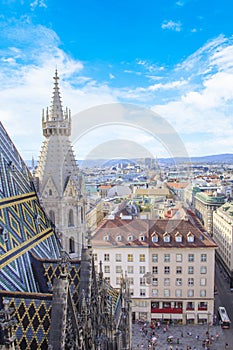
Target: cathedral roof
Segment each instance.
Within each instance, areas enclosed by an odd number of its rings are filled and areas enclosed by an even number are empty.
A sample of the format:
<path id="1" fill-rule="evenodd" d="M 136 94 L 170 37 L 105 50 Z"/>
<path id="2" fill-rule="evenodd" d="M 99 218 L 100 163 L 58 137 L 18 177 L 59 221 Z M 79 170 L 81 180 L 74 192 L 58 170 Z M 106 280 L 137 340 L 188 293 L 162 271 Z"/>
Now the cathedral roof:
<path id="1" fill-rule="evenodd" d="M 28 169 L 6 131 L 0 122 L 0 160 L 1 164 L 0 183 L 0 257 L 0 289 L 4 289 L 9 291 L 38 292 L 37 283 L 32 267 L 31 252 L 38 258 L 52 258 L 56 259 L 60 257 L 60 244 L 56 237 L 50 222 L 41 206 L 36 193 L 34 187 L 30 173 Z"/>

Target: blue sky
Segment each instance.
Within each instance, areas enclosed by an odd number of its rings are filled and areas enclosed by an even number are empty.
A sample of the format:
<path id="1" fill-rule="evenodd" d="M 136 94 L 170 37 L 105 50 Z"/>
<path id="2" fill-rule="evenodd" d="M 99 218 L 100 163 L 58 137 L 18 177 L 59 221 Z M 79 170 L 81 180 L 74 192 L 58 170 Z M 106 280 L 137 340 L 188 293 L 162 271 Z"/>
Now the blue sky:
<path id="1" fill-rule="evenodd" d="M 93 113 L 98 112 L 98 106 L 112 103 L 131 104 L 159 114 L 173 129 L 183 142 L 185 150 L 191 156 L 233 152 L 233 39 L 232 35 L 233 11 L 233 3 L 229 0 L 216 1 L 196 0 L 75 0 L 0 0 L 0 110 L 1 120 L 24 158 L 38 157 L 42 141 L 41 124 L 41 109 L 50 105 L 53 83 L 54 69 L 58 68 L 63 105 L 70 107 L 75 118 L 79 118 L 86 109 L 91 108 Z M 155 130 L 157 126 L 155 121 L 142 115 L 134 119 L 124 114 L 116 117 L 117 127 L 102 125 L 88 130 L 82 135 L 74 136 L 77 158 L 84 158 L 95 149 L 107 142 L 111 149 L 111 141 L 122 139 L 128 141 L 128 148 L 132 150 L 132 157 L 140 153 L 139 148 L 149 154 L 160 157 L 171 154 Z M 123 156 L 125 145 L 119 151 L 119 156 Z M 115 147 L 112 154 L 116 155 Z M 154 135 L 149 132 L 153 129 Z"/>

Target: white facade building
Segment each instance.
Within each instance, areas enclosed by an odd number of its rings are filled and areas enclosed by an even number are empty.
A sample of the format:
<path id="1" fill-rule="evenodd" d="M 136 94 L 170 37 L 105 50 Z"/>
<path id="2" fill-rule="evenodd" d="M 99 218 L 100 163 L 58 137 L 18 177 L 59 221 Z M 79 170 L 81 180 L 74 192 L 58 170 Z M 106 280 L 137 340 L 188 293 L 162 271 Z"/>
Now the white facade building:
<path id="1" fill-rule="evenodd" d="M 185 323 L 200 323 L 210 321 L 213 315 L 214 301 L 214 272 L 216 244 L 188 220 L 123 220 L 117 217 L 111 220 L 104 220 L 97 230 L 92 240 L 93 251 L 96 263 L 102 261 L 104 275 L 113 287 L 119 288 L 120 286 L 122 272 L 126 272 L 131 286 L 132 307 L 134 319 L 157 320 Z"/>
<path id="2" fill-rule="evenodd" d="M 220 260 L 230 279 L 230 287 L 233 288 L 233 202 L 226 202 L 223 206 L 219 207 L 213 214 L 213 238 L 217 245 L 218 245 L 217 254 L 218 259 Z"/>

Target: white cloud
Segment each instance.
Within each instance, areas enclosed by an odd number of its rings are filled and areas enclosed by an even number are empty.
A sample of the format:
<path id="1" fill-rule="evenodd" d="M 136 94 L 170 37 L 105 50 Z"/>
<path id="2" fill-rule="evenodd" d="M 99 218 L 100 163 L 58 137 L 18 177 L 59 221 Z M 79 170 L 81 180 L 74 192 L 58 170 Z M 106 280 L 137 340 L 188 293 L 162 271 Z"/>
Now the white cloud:
<path id="1" fill-rule="evenodd" d="M 30 3 L 30 6 L 33 11 L 36 7 L 47 8 L 47 5 L 45 0 L 34 0 L 34 1 Z"/>
<path id="2" fill-rule="evenodd" d="M 175 22 L 171 20 L 166 20 L 162 23 L 161 28 L 164 29 L 171 30 L 179 32 L 181 31 L 181 23 L 179 22 Z"/>
<path id="3" fill-rule="evenodd" d="M 233 41 L 220 36 L 207 44 L 190 57 L 178 67 L 174 72 L 186 74 L 190 77 L 189 84 L 185 84 L 185 90 L 179 94 L 173 96 L 167 103 L 154 105 L 152 109 L 163 117 L 174 126 L 178 133 L 186 140 L 186 144 L 189 154 L 193 155 L 218 153 L 223 152 L 232 152 L 233 141 L 233 122 L 232 118 L 233 110 Z"/>
<path id="4" fill-rule="evenodd" d="M 168 71 L 164 68 L 146 60 L 136 60 L 136 66 L 130 63 L 122 73 L 132 74 L 132 82 L 139 77 L 140 85 L 136 83 L 130 87 L 124 85 L 120 88 L 113 87 L 92 77 L 90 72 L 88 77 L 85 69 L 89 62 L 84 63 L 74 59 L 59 48 L 60 41 L 55 32 L 41 25 L 36 26 L 27 21 L 14 22 L 14 28 L 4 25 L 0 34 L 0 41 L 7 40 L 8 46 L 0 50 L 0 118 L 4 125 L 25 159 L 30 159 L 32 155 L 37 158 L 42 142 L 41 119 L 41 110 L 50 104 L 53 86 L 52 79 L 56 65 L 60 76 L 60 86 L 63 105 L 72 109 L 72 115 L 94 106 L 121 101 L 153 106 L 152 109 L 166 119 L 186 141 L 186 145 L 191 155 L 218 153 L 213 150 L 219 146 L 224 152 L 231 151 L 233 136 L 233 41 L 221 36 L 209 42 L 172 70 Z M 144 134 L 140 131 L 121 128 L 117 134 L 114 128 L 110 133 L 116 138 L 122 138 L 139 144 L 153 153 L 153 148 L 159 150 L 158 156 L 163 153 L 163 149 L 154 143 L 150 136 Z M 77 152 L 87 152 L 100 143 L 107 142 L 105 129 L 96 134 L 89 135 L 78 144 Z M 135 124 L 142 122 L 149 130 L 153 130 L 155 125 L 152 118 L 144 116 L 134 116 Z M 111 72 L 108 79 L 114 79 L 117 84 L 118 74 L 114 76 Z M 122 117 L 122 123 L 127 121 Z M 203 142 L 203 133 L 205 137 Z"/>
<path id="5" fill-rule="evenodd" d="M 181 7 L 184 6 L 184 1 L 178 1 L 177 0 L 176 5 Z"/>
<path id="6" fill-rule="evenodd" d="M 60 75 L 60 81 L 61 93 L 63 104 L 71 108 L 73 113 L 97 104 L 115 102 L 114 95 L 107 85 L 101 85 L 94 81 L 91 77 L 87 77 L 82 74 L 84 66 L 82 62 L 73 59 L 59 48 L 59 39 L 53 31 L 40 25 L 36 26 L 29 23 L 25 23 L 19 22 L 15 22 L 15 29 L 6 26 L 0 34 L 0 39 L 4 34 L 10 45 L 0 52 L 0 118 L 12 138 L 25 159 L 30 159 L 32 155 L 38 156 L 42 141 L 41 118 L 41 110 L 50 104 L 53 88 L 53 77 L 56 66 Z"/>
<path id="7" fill-rule="evenodd" d="M 151 86 L 148 87 L 149 92 L 150 91 L 154 91 L 159 89 L 168 90 L 177 88 L 182 86 L 188 83 L 186 82 L 188 81 L 182 80 L 178 81 L 175 81 L 163 84 L 161 83 L 155 84 Z"/>

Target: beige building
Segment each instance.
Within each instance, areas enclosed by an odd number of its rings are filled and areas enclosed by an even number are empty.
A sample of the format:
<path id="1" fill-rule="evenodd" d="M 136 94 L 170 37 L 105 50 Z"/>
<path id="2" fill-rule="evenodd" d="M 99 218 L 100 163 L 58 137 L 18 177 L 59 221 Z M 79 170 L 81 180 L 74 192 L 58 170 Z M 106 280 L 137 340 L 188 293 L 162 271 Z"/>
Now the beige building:
<path id="1" fill-rule="evenodd" d="M 92 232 L 94 231 L 103 219 L 105 215 L 104 210 L 104 201 L 99 197 L 93 197 L 88 200 L 87 199 L 86 212 L 85 220 L 86 218 L 86 227 Z"/>
<path id="2" fill-rule="evenodd" d="M 201 221 L 207 232 L 211 235 L 213 234 L 213 213 L 218 207 L 222 206 L 225 202 L 225 196 L 221 195 L 218 195 L 212 191 L 208 191 L 210 192 L 198 192 L 195 194 L 194 201 L 194 207 L 195 213 Z"/>
<path id="3" fill-rule="evenodd" d="M 81 249 L 84 243 L 85 221 L 85 194 L 83 177 L 78 168 L 77 164 L 70 140 L 71 130 L 71 113 L 67 108 L 63 112 L 58 83 L 59 78 L 56 71 L 54 79 L 54 90 L 50 109 L 46 109 L 42 116 L 42 127 L 45 140 L 42 146 L 38 166 L 35 172 L 34 177 L 35 185 L 42 204 L 51 220 L 55 225 L 63 247 L 73 258 L 80 257 Z"/>
<path id="4" fill-rule="evenodd" d="M 124 220 L 116 217 L 111 220 L 104 220 L 98 228 L 92 240 L 93 248 L 96 263 L 102 261 L 104 275 L 113 287 L 120 288 L 121 273 L 126 271 L 131 287 L 133 319 L 158 320 L 185 323 L 200 323 L 212 320 L 214 304 L 214 273 L 216 244 L 196 227 L 193 226 L 189 220 Z"/>
<path id="5" fill-rule="evenodd" d="M 224 267 L 230 279 L 230 287 L 233 288 L 233 202 L 226 202 L 223 206 L 219 207 L 213 214 L 213 238 L 218 246 L 217 253 L 217 257 L 220 261 Z"/>

